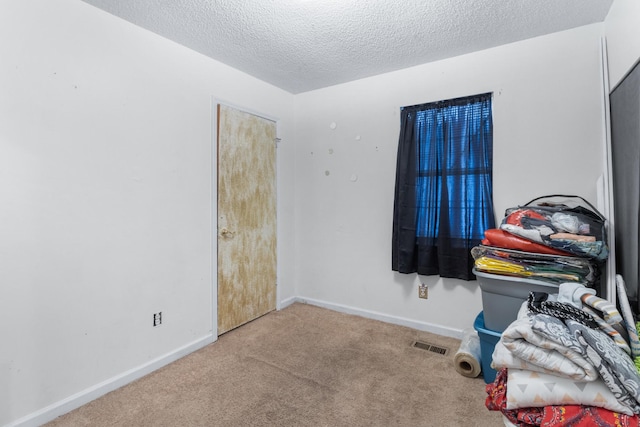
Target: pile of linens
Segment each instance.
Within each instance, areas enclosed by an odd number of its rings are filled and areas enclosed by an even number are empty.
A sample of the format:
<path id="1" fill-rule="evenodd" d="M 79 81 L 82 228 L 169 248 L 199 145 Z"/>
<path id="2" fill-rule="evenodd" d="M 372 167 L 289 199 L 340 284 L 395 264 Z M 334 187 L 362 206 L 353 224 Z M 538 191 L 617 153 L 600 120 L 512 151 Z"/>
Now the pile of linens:
<path id="1" fill-rule="evenodd" d="M 487 385 L 486 405 L 489 410 L 500 411 L 508 426 L 640 426 L 640 375 L 634 362 L 640 355 L 640 342 L 622 278 L 618 274 L 616 282 L 620 310 L 610 302 L 597 296 L 595 290 L 579 283 L 567 282 L 560 284 L 558 294 L 531 292 L 521 307 L 517 317 L 503 332 L 494 349 L 492 366 L 497 372 L 495 381 Z"/>
<path id="2" fill-rule="evenodd" d="M 597 286 L 600 275 L 600 265 L 608 258 L 608 251 L 604 219 L 590 203 L 578 196 L 554 196 L 539 197 L 521 206 L 507 209 L 499 228 L 485 230 L 485 237 L 480 245 L 472 249 L 471 253 L 474 258 L 474 268 L 478 271 L 494 274 L 529 278 L 558 284 L 568 281 L 587 284 L 592 287 Z"/>

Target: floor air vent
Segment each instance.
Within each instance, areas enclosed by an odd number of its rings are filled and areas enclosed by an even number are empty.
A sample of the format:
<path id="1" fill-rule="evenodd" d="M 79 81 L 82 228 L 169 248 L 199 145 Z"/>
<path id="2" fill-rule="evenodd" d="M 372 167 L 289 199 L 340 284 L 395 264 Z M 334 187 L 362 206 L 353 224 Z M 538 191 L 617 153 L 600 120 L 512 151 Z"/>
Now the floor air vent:
<path id="1" fill-rule="evenodd" d="M 432 352 L 442 355 L 447 355 L 448 351 L 448 349 L 444 347 L 434 345 L 426 342 L 416 341 L 413 343 L 413 347 Z"/>

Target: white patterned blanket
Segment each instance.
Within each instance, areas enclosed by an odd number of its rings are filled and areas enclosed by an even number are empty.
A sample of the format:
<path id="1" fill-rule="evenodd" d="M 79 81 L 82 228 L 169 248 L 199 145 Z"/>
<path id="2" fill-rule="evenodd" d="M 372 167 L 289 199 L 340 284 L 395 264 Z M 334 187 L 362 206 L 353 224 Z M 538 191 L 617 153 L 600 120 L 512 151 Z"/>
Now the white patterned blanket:
<path id="1" fill-rule="evenodd" d="M 553 340 L 535 331 L 532 326 L 532 318 L 524 316 L 511 323 L 502 334 L 501 338 L 494 348 L 492 367 L 497 370 L 501 368 L 515 368 L 552 374 L 562 377 L 583 381 L 594 381 L 599 377 L 598 372 L 594 366 L 578 351 L 581 347 L 563 323 L 559 320 L 560 327 L 556 327 L 556 333 L 552 333 Z"/>
<path id="2" fill-rule="evenodd" d="M 629 408 L 635 413 L 640 413 L 640 377 L 631 358 L 605 333 L 598 329 L 593 329 L 571 320 L 567 320 L 566 324 L 560 319 L 544 314 L 537 314 L 529 316 L 522 316 L 506 328 L 494 350 L 492 367 L 496 369 L 505 368 L 514 368 L 546 373 L 578 381 L 594 381 L 600 377 L 618 401 Z"/>

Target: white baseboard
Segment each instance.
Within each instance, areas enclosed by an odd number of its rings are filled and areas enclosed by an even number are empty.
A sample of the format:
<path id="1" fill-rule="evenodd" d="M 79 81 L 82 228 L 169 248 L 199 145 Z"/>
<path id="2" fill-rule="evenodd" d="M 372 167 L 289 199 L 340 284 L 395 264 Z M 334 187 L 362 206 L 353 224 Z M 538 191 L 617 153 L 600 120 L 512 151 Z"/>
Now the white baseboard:
<path id="1" fill-rule="evenodd" d="M 461 339 L 463 336 L 463 331 L 458 329 L 448 327 L 427 322 L 418 321 L 390 315 L 382 313 L 329 302 L 303 297 L 296 297 L 295 301 L 329 309 L 347 314 L 357 315 L 363 317 L 408 327 L 415 329 L 432 333 L 439 335 Z"/>
<path id="2" fill-rule="evenodd" d="M 296 297 L 291 297 L 279 302 L 277 305 L 277 310 L 281 310 L 293 304 L 294 303 L 299 301 L 300 300 Z"/>
<path id="3" fill-rule="evenodd" d="M 186 345 L 167 354 L 159 357 L 144 364 L 93 386 L 33 413 L 21 418 L 6 425 L 3 427 L 36 427 L 51 421 L 58 417 L 82 406 L 108 393 L 134 381 L 191 353 L 216 341 L 217 337 L 213 335 L 209 335 Z"/>

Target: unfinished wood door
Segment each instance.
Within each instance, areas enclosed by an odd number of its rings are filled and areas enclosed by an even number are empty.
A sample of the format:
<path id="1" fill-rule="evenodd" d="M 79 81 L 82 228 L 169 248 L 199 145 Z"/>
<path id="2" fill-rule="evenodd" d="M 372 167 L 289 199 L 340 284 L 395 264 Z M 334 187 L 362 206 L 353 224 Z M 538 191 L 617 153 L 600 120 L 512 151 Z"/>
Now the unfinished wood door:
<path id="1" fill-rule="evenodd" d="M 218 334 L 221 334 L 274 310 L 276 305 L 276 158 L 275 154 L 276 124 L 272 121 L 219 104 L 218 109 L 218 319 Z"/>

